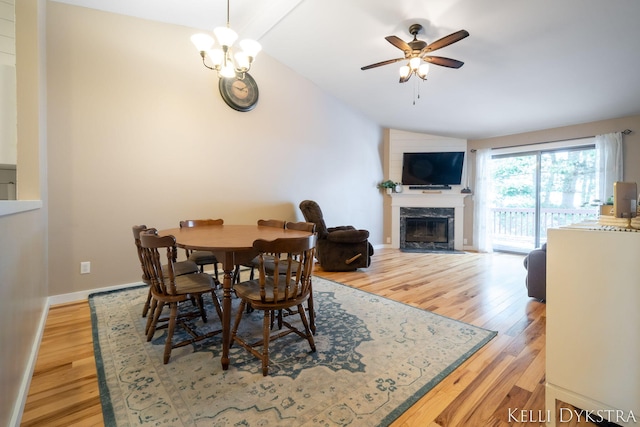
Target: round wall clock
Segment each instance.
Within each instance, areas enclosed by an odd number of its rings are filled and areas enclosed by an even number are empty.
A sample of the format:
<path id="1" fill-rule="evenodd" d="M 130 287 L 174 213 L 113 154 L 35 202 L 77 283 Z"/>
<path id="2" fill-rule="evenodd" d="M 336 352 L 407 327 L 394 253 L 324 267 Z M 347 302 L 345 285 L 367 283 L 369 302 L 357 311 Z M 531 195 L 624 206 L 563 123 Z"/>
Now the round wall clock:
<path id="1" fill-rule="evenodd" d="M 258 87 L 252 76 L 245 72 L 243 78 L 233 77 L 228 78 L 224 77 L 219 79 L 219 90 L 224 101 L 232 108 L 238 111 L 244 112 L 252 110 L 257 103 L 259 94 Z"/>

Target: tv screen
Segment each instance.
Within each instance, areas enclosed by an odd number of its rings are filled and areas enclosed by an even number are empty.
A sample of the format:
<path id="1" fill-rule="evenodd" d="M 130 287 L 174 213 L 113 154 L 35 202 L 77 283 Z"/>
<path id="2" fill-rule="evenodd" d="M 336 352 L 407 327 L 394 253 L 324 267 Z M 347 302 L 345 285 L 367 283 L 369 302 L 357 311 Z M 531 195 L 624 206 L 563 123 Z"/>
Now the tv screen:
<path id="1" fill-rule="evenodd" d="M 428 152 L 426 153 L 404 153 L 403 159 L 402 184 L 407 185 L 461 185 L 464 152 Z"/>

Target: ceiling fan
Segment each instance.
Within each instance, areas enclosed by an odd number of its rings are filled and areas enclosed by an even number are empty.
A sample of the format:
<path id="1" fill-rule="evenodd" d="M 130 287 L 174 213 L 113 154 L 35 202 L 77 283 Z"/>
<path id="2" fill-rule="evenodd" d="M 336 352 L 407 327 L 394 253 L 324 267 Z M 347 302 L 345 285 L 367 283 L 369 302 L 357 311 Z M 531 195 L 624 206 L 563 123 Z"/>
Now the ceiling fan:
<path id="1" fill-rule="evenodd" d="M 409 33 L 414 36 L 412 41 L 406 42 L 396 36 L 390 36 L 384 37 L 388 42 L 404 52 L 404 57 L 392 59 L 361 67 L 362 71 L 408 59 L 408 63 L 400 68 L 400 83 L 407 82 L 413 73 L 422 79 L 426 79 L 429 63 L 450 68 L 460 68 L 464 62 L 453 59 L 437 56 L 431 56 L 430 53 L 466 38 L 470 34 L 465 30 L 461 30 L 444 37 L 430 44 L 417 39 L 417 34 L 421 32 L 423 27 L 419 24 L 412 24 L 409 28 Z"/>

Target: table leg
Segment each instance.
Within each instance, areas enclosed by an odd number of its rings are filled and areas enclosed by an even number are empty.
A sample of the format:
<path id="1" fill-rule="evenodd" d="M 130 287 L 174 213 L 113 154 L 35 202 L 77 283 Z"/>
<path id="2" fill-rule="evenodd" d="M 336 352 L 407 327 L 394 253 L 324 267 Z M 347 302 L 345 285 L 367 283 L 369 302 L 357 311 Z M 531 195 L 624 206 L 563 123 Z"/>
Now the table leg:
<path id="1" fill-rule="evenodd" d="M 223 313 L 222 326 L 223 330 L 222 335 L 223 347 L 221 361 L 223 370 L 227 370 L 230 362 L 229 358 L 230 340 L 230 326 L 232 314 L 231 313 L 231 296 L 233 273 L 235 267 L 234 256 L 233 252 L 226 252 L 225 254 L 223 266 L 224 271 L 223 282 L 223 299 L 222 303 Z"/>

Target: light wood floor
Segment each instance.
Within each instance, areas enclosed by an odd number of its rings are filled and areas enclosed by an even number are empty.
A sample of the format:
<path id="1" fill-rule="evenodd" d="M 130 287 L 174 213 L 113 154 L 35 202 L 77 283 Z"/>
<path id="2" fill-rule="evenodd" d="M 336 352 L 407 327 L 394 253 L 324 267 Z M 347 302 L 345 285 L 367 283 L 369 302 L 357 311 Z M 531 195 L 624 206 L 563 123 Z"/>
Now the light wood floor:
<path id="1" fill-rule="evenodd" d="M 498 331 L 495 338 L 436 386 L 396 421 L 392 426 L 537 426 L 543 424 L 535 421 L 546 416 L 544 402 L 545 360 L 545 305 L 527 297 L 524 283 L 525 271 L 522 264 L 522 256 L 506 254 L 431 254 L 405 253 L 392 249 L 377 250 L 369 269 L 346 273 L 330 273 L 317 269 L 317 275 L 478 326 Z M 22 426 L 103 426 L 92 340 L 90 312 L 87 302 L 51 307 L 49 314 L 22 421 Z"/>

